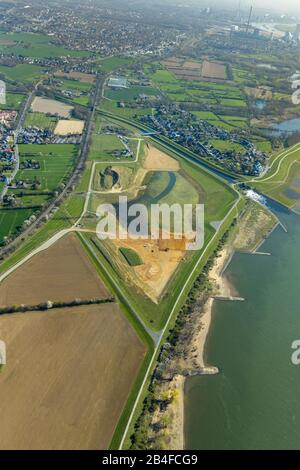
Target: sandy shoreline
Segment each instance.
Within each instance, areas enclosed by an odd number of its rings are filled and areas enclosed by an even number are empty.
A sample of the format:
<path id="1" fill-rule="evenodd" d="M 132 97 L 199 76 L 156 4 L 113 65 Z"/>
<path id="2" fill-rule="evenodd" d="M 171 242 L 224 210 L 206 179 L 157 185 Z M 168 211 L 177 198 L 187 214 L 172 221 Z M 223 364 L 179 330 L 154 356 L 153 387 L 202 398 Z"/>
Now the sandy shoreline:
<path id="1" fill-rule="evenodd" d="M 195 326 L 195 330 L 189 350 L 188 358 L 185 361 L 187 366 L 190 370 L 197 369 L 203 369 L 208 366 L 205 361 L 205 347 L 211 324 L 212 318 L 212 309 L 214 301 L 214 296 L 210 296 L 201 308 L 202 314 L 198 316 Z M 173 436 L 171 450 L 185 450 L 184 413 L 186 375 L 177 375 L 170 384 L 170 388 L 176 390 L 178 394 L 176 402 L 176 407 L 173 425 L 170 434 Z M 232 257 L 233 251 L 230 247 L 225 247 L 216 258 L 214 265 L 209 273 L 209 277 L 214 286 L 214 295 L 224 296 L 225 297 L 230 296 L 232 292 L 230 284 L 223 275 L 223 272 Z"/>

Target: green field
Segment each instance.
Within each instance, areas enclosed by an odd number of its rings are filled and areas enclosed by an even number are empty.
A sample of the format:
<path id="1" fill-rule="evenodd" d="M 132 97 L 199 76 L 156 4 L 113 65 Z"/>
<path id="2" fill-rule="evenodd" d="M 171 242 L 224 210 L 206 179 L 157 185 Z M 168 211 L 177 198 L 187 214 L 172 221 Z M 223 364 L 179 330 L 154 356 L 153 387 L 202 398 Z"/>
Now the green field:
<path id="1" fill-rule="evenodd" d="M 6 237 L 10 237 L 16 234 L 22 226 L 25 220 L 27 220 L 33 213 L 33 211 L 29 209 L 25 209 L 7 210 L 0 209 L 0 246 L 3 245 L 4 239 Z"/>
<path id="2" fill-rule="evenodd" d="M 25 123 L 25 127 L 31 126 L 35 126 L 44 129 L 54 130 L 57 120 L 56 118 L 49 116 L 46 115 L 42 113 L 33 112 L 29 112 L 26 117 Z"/>
<path id="3" fill-rule="evenodd" d="M 122 254 L 129 266 L 136 267 L 134 266 L 139 266 L 143 264 L 143 261 L 137 252 L 129 248 L 127 248 L 123 247 L 119 249 L 120 253 Z"/>
<path id="4" fill-rule="evenodd" d="M 21 144 L 19 147 L 21 161 L 27 159 L 37 160 L 40 164 L 40 170 L 20 170 L 17 175 L 17 179 L 20 180 L 28 181 L 30 186 L 36 179 L 40 182 L 39 191 L 55 191 L 60 185 L 66 181 L 72 170 L 77 156 L 78 150 L 77 146 L 73 145 L 56 144 L 38 145 L 29 145 Z"/>
<path id="5" fill-rule="evenodd" d="M 212 146 L 221 151 L 231 150 L 236 152 L 239 153 L 244 153 L 245 151 L 244 147 L 243 147 L 237 143 L 226 140 L 227 141 L 221 140 L 210 140 L 209 142 Z"/>
<path id="6" fill-rule="evenodd" d="M 15 93 L 7 92 L 6 95 L 6 103 L 4 104 L 0 104 L 0 109 L 19 110 L 21 106 L 25 99 L 25 95 L 19 93 Z"/>
<path id="7" fill-rule="evenodd" d="M 145 115 L 151 114 L 152 110 L 151 108 L 133 108 L 127 107 L 123 108 L 118 106 L 118 102 L 116 101 L 103 100 L 101 104 L 102 105 L 98 107 L 98 109 L 105 110 L 125 118 L 134 119 L 139 117 Z"/>
<path id="8" fill-rule="evenodd" d="M 132 63 L 134 59 L 123 57 L 107 57 L 109 58 L 100 59 L 98 62 L 101 71 L 108 73 L 116 70 Z"/>
<path id="9" fill-rule="evenodd" d="M 59 83 L 56 87 L 57 89 L 64 90 L 71 90 L 81 92 L 89 92 L 93 86 L 93 84 L 84 82 L 78 80 L 62 78 L 58 78 Z"/>
<path id="10" fill-rule="evenodd" d="M 0 51 L 2 54 L 13 55 L 19 55 L 25 57 L 39 58 L 72 57 L 80 58 L 89 56 L 90 54 L 84 51 L 79 51 L 67 49 L 59 45 L 53 44 L 53 39 L 45 35 L 32 33 L 2 33 L 0 36 Z"/>
<path id="11" fill-rule="evenodd" d="M 159 94 L 158 90 L 152 87 L 144 86 L 129 86 L 128 88 L 122 89 L 116 89 L 118 90 L 110 89 L 108 88 L 105 94 L 107 98 L 118 101 L 124 100 L 125 101 L 131 101 L 137 99 L 140 95 L 155 96 L 159 95 Z"/>
<path id="12" fill-rule="evenodd" d="M 0 75 L 4 77 L 5 80 L 19 82 L 33 82 L 38 80 L 42 75 L 44 69 L 40 66 L 28 64 L 19 64 L 12 67 L 4 66 L 0 65 Z"/>
<path id="13" fill-rule="evenodd" d="M 113 152 L 118 151 L 123 151 L 125 148 L 118 136 L 114 134 L 98 134 L 94 133 L 92 136 L 92 139 L 89 156 L 89 159 L 93 160 L 104 161 L 108 161 L 117 160 L 115 156 L 112 155 Z"/>

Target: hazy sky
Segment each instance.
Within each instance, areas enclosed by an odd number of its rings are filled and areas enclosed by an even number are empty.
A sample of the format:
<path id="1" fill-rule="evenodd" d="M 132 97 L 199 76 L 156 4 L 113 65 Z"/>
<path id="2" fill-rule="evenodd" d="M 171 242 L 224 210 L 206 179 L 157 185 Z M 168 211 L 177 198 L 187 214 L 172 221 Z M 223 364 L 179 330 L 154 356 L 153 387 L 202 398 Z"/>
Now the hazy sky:
<path id="1" fill-rule="evenodd" d="M 241 0 L 241 6 L 247 7 L 252 3 L 255 8 L 267 8 L 271 10 L 284 12 L 285 11 L 292 12 L 298 15 L 300 14 L 300 0 Z M 226 2 L 238 5 L 238 0 L 235 1 L 231 0 L 219 0 L 218 4 L 225 4 Z"/>
<path id="2" fill-rule="evenodd" d="M 285 10 L 287 9 L 295 11 L 295 13 L 300 13 L 300 4 L 299 0 L 253 0 L 253 2 L 254 6 L 267 8 L 279 10 Z"/>

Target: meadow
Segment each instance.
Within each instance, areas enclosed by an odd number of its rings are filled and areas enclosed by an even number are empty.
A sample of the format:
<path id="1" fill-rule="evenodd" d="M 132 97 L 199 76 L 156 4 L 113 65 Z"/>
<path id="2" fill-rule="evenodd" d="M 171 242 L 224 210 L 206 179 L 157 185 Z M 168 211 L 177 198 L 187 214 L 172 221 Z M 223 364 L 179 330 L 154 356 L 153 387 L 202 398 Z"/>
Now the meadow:
<path id="1" fill-rule="evenodd" d="M 2 33 L 0 36 L 0 51 L 2 54 L 13 55 L 19 55 L 24 57 L 41 58 L 72 57 L 76 58 L 85 57 L 91 55 L 87 52 L 67 49 L 52 42 L 51 38 L 45 35 L 32 33 Z"/>
<path id="2" fill-rule="evenodd" d="M 91 146 L 89 156 L 90 160 L 105 161 L 113 161 L 118 159 L 113 155 L 113 152 L 123 151 L 125 148 L 118 136 L 115 134 L 98 134 L 94 133 L 92 136 Z"/>
<path id="3" fill-rule="evenodd" d="M 30 159 L 37 160 L 40 164 L 40 169 L 36 170 L 20 170 L 17 175 L 17 180 L 27 180 L 33 182 L 36 178 L 40 183 L 40 190 L 53 191 L 57 189 L 61 183 L 65 182 L 71 171 L 74 166 L 78 151 L 78 147 L 74 145 L 62 144 L 29 145 L 23 144 L 19 146 L 21 162 L 23 160 Z"/>
<path id="4" fill-rule="evenodd" d="M 25 220 L 26 220 L 35 212 L 30 209 L 18 209 L 10 210 L 0 209 L 0 246 L 3 245 L 4 239 L 6 237 L 10 237 L 17 233 L 18 229 L 21 228 Z"/>
<path id="5" fill-rule="evenodd" d="M 6 95 L 6 101 L 4 104 L 0 104 L 0 109 L 4 109 L 19 110 L 25 99 L 25 95 L 19 93 L 15 93 L 7 92 Z"/>
<path id="6" fill-rule="evenodd" d="M 33 82 L 37 81 L 42 75 L 45 70 L 41 67 L 36 65 L 26 64 L 18 64 L 12 67 L 0 65 L 0 75 L 4 77 L 5 80 L 18 82 L 22 83 Z"/>
<path id="7" fill-rule="evenodd" d="M 54 130 L 57 120 L 56 118 L 51 116 L 47 116 L 46 114 L 35 112 L 30 112 L 26 114 L 25 127 L 29 127 L 29 126 L 42 128 L 43 129 L 48 129 L 52 131 Z"/>
<path id="8" fill-rule="evenodd" d="M 140 95 L 155 96 L 159 95 L 159 91 L 152 87 L 147 86 L 143 86 L 129 85 L 129 88 L 119 89 L 115 89 L 107 88 L 105 95 L 108 99 L 119 101 L 125 100 L 123 101 L 133 101 L 139 97 Z"/>

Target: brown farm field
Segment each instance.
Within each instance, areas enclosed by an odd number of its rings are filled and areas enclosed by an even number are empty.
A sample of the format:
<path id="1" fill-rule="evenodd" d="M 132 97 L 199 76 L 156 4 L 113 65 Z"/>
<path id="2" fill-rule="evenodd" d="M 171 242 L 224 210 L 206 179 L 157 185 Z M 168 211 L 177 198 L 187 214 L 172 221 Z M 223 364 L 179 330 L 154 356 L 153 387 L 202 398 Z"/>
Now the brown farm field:
<path id="1" fill-rule="evenodd" d="M 37 97 L 33 100 L 31 107 L 32 112 L 36 112 L 53 115 L 57 115 L 63 118 L 68 118 L 73 108 L 73 107 L 59 101 L 55 100 Z"/>
<path id="2" fill-rule="evenodd" d="M 43 302 L 52 301 L 59 301 L 68 302 L 76 299 L 87 300 L 94 298 L 107 298 L 111 296 L 99 277 L 94 267 L 87 257 L 80 243 L 74 234 L 68 234 L 62 238 L 49 248 L 39 253 L 30 259 L 5 279 L 0 285 L 0 306 L 23 305 L 37 305 Z"/>
<path id="3" fill-rule="evenodd" d="M 113 434 L 145 355 L 146 351 L 144 346 L 129 323 L 116 304 L 101 305 L 53 310 L 44 313 L 31 313 L 0 316 L 0 337 L 7 345 L 7 364 L 0 372 L 0 413 L 1 417 L 0 438 L 0 449 L 29 450 L 107 449 L 110 444 Z"/>
<path id="4" fill-rule="evenodd" d="M 180 171 L 180 166 L 178 161 L 151 145 L 148 145 L 146 151 L 146 157 L 143 166 L 147 171 Z"/>
<path id="5" fill-rule="evenodd" d="M 214 62 L 205 60 L 203 63 L 202 68 L 202 77 L 205 78 L 212 78 L 216 79 L 225 80 L 227 77 L 226 66 L 222 63 L 218 62 Z"/>
<path id="6" fill-rule="evenodd" d="M 75 120 L 59 120 L 54 131 L 55 136 L 56 135 L 63 135 L 61 136 L 70 135 L 81 135 L 83 132 L 85 123 L 83 122 L 85 121 Z"/>
<path id="7" fill-rule="evenodd" d="M 79 72 L 67 72 L 59 71 L 54 74 L 55 78 L 56 77 L 79 80 L 79 81 L 87 83 L 94 83 L 95 81 L 95 75 Z"/>
<path id="8" fill-rule="evenodd" d="M 199 62 L 188 60 L 176 58 L 173 57 L 162 62 L 165 67 L 179 79 L 186 80 L 197 80 L 201 79 L 202 64 Z"/>

